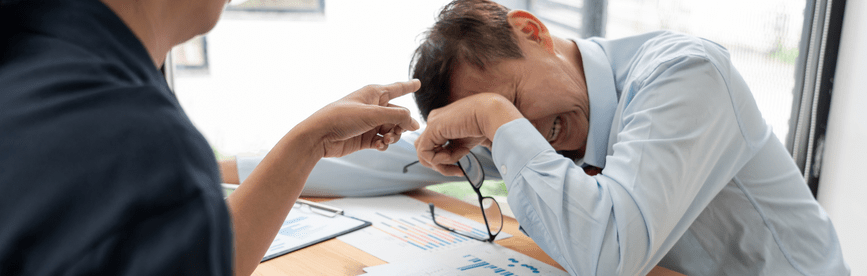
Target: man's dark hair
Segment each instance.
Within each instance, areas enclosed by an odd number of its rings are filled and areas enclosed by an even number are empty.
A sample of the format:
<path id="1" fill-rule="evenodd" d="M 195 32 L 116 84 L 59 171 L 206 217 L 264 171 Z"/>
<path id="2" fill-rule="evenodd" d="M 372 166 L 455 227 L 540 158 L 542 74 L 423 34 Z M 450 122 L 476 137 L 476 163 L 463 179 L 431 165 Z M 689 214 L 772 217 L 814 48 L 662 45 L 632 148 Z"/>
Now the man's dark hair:
<path id="1" fill-rule="evenodd" d="M 443 7 L 435 23 L 425 34 L 424 40 L 415 52 L 410 65 L 413 77 L 421 80 L 421 87 L 413 96 L 425 121 L 432 110 L 449 104 L 452 72 L 459 62 L 468 62 L 482 71 L 505 58 L 517 59 L 524 57 L 507 20 L 508 8 L 488 0 L 455 0 Z"/>

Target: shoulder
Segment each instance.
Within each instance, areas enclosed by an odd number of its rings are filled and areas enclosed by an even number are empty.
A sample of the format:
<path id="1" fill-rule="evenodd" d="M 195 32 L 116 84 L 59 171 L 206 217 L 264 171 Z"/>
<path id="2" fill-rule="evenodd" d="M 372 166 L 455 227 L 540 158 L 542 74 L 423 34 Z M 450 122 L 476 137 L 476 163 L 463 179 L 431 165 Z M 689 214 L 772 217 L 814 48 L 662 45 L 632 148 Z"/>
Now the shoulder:
<path id="1" fill-rule="evenodd" d="M 0 126 L 6 130 L 0 136 L 4 142 L 0 147 L 9 147 L 13 153 L 5 157 L 18 166 L 29 166 L 55 168 L 40 176 L 55 178 L 45 180 L 50 183 L 64 177 L 59 171 L 66 171 L 66 176 L 82 175 L 99 176 L 104 180 L 73 185 L 103 185 L 98 182 L 160 182 L 159 177 L 175 178 L 182 177 L 193 169 L 216 173 L 213 155 L 206 141 L 195 129 L 172 98 L 157 87 L 145 85 L 135 86 L 78 83 L 66 89 L 30 91 L 14 101 L 15 106 L 0 116 Z"/>
<path id="2" fill-rule="evenodd" d="M 688 34 L 667 30 L 662 31 L 653 32 L 643 35 L 646 39 L 639 50 L 639 55 L 656 55 L 660 57 L 695 56 L 706 56 L 712 51 L 727 51 L 724 47 L 714 42 L 704 38 Z"/>
<path id="3" fill-rule="evenodd" d="M 643 105 L 665 101 L 680 101 L 681 105 L 704 110 L 726 106 L 719 104 L 728 102 L 731 87 L 729 75 L 730 62 L 724 48 L 710 41 L 694 36 L 668 31 L 646 33 L 644 42 L 638 47 L 632 60 L 623 87 L 622 102 L 628 107 L 634 107 L 639 102 Z"/>
<path id="4" fill-rule="evenodd" d="M 728 53 L 723 47 L 711 41 L 690 35 L 669 31 L 659 31 L 644 35 L 645 40 L 636 50 L 630 63 L 628 72 L 624 84 L 625 92 L 629 96 L 646 87 L 660 84 L 662 82 L 678 85 L 687 90 L 695 90 L 723 92 L 728 90 L 730 74 L 732 68 Z M 689 86 L 689 84 L 698 85 L 700 86 Z"/>
<path id="5" fill-rule="evenodd" d="M 3 43 L 11 53 L 0 54 L 0 82 L 4 88 L 0 98 L 0 137 L 4 147 L 14 147 L 19 155 L 8 154 L 4 157 L 15 159 L 14 164 L 51 160 L 58 165 L 76 164 L 79 172 L 110 167 L 137 166 L 130 162 L 119 162 L 136 151 L 141 155 L 163 160 L 164 166 L 187 161 L 192 158 L 205 159 L 214 155 L 200 133 L 194 128 L 165 84 L 155 77 L 138 75 L 129 62 L 101 57 L 62 40 L 32 32 L 22 31 L 22 35 Z M 75 159 L 86 159 L 93 162 L 76 162 Z M 112 166 L 97 165 L 100 160 Z M 196 150 L 198 154 L 183 154 Z"/>
<path id="6" fill-rule="evenodd" d="M 74 99 L 70 99 L 64 104 L 48 107 L 58 112 L 54 124 L 63 129 L 65 136 L 79 139 L 81 145 L 89 148 L 89 152 L 97 153 L 122 162 L 117 164 L 128 164 L 141 169 L 141 174 L 159 173 L 178 174 L 170 177 L 183 177 L 192 170 L 212 170 L 209 165 L 214 162 L 213 152 L 205 139 L 194 127 L 175 100 L 165 91 L 155 86 L 127 86 L 83 93 Z"/>
<path id="7" fill-rule="evenodd" d="M 218 187 L 219 177 L 213 154 L 205 141 L 159 88 L 147 86 L 97 86 L 97 89 L 71 89 L 16 99 L 18 106 L 10 113 L 0 112 L 0 173 L 0 183 L 4 183 L 5 192 L 0 195 L 0 199 L 11 206 L 19 206 L 13 216 L 0 210 L 0 224 L 11 226 L 0 232 L 13 240 L 0 239 L 0 243 L 22 241 L 15 238 L 30 231 L 42 239 L 23 244 L 17 244 L 15 253 L 0 249 L 0 257 L 10 254 L 19 254 L 41 260 L 46 253 L 40 248 L 51 248 L 46 243 L 54 238 L 74 241 L 65 245 L 67 254 L 53 255 L 50 269 L 67 270 L 62 266 L 79 254 L 90 254 L 101 260 L 123 258 L 147 251 L 131 249 L 136 243 L 111 244 L 116 238 L 134 234 L 148 237 L 145 229 L 163 229 L 178 234 L 221 237 L 189 247 L 177 239 L 160 239 L 155 241 L 161 254 L 201 249 L 211 245 L 215 253 L 230 248 L 228 216 Z M 96 246 L 127 246 L 122 256 L 102 256 L 102 251 L 92 249 Z M 47 222 L 44 217 L 56 218 Z M 97 264 L 104 268 L 108 264 Z"/>
<path id="8" fill-rule="evenodd" d="M 705 39 L 690 35 L 669 31 L 661 31 L 648 34 L 648 38 L 634 54 L 632 64 L 633 74 L 637 77 L 646 76 L 651 74 L 655 71 L 668 69 L 674 65 L 684 62 L 691 63 L 708 63 L 715 65 L 721 62 L 728 60 L 728 53 L 725 48 L 715 43 Z"/>

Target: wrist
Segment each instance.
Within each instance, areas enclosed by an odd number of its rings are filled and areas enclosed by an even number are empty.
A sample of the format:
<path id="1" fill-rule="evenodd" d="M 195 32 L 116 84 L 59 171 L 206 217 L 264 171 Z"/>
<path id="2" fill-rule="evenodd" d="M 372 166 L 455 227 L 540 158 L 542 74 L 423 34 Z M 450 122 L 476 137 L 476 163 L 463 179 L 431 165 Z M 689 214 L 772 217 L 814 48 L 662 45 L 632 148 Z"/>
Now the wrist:
<path id="1" fill-rule="evenodd" d="M 291 155 L 295 158 L 308 157 L 317 161 L 325 156 L 324 137 L 317 128 L 312 128 L 307 126 L 309 122 L 305 121 L 294 127 L 280 140 L 275 148 L 284 151 L 288 150 Z"/>
<path id="2" fill-rule="evenodd" d="M 517 108 L 506 98 L 498 94 L 492 94 L 496 96 L 490 97 L 481 103 L 481 108 L 475 110 L 481 111 L 481 114 L 477 113 L 476 115 L 482 131 L 486 138 L 493 142 L 496 131 L 503 125 L 517 119 L 523 118 L 523 116 Z"/>

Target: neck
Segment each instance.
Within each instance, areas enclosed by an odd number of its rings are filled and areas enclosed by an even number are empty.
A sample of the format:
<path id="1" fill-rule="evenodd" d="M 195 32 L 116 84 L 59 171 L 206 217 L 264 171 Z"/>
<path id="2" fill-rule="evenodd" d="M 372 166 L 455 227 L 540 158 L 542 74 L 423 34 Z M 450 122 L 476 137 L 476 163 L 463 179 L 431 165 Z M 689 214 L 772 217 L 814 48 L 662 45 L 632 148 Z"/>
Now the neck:
<path id="1" fill-rule="evenodd" d="M 580 97 L 588 101 L 586 104 L 589 106 L 589 99 L 585 73 L 584 72 L 583 61 L 581 53 L 577 45 L 574 41 L 562 39 L 557 37 L 553 37 L 555 48 L 555 53 L 566 63 L 568 67 L 574 68 L 576 70 L 570 72 L 572 82 L 571 85 L 578 88 L 579 93 L 584 93 Z M 587 115 L 589 119 L 589 113 Z"/>
<path id="2" fill-rule="evenodd" d="M 577 82 L 581 85 L 581 89 L 586 92 L 587 91 L 586 82 L 583 65 L 583 60 L 579 49 L 577 45 L 574 41 L 553 37 L 554 39 L 555 47 L 558 48 L 558 54 L 563 55 L 568 62 L 576 69 L 576 78 L 580 79 Z"/>
<path id="3" fill-rule="evenodd" d="M 585 140 L 587 139 L 589 128 L 589 120 L 590 116 L 589 111 L 589 98 L 588 91 L 581 52 L 577 45 L 574 41 L 553 37 L 556 51 L 558 55 L 561 55 L 566 62 L 575 70 L 572 75 L 573 77 L 573 85 L 578 88 L 578 92 L 583 94 L 579 96 L 584 102 L 584 107 L 583 112 L 588 121 L 587 122 L 588 126 L 581 135 L 583 135 Z M 578 160 L 584 157 L 586 148 L 586 141 L 585 145 L 576 150 L 560 151 L 559 153 L 573 160 Z"/>
<path id="4" fill-rule="evenodd" d="M 167 54 L 173 45 L 170 41 L 167 36 L 163 35 L 165 25 L 163 21 L 157 20 L 161 18 L 156 11 L 160 10 L 156 6 L 159 1 L 139 1 L 117 0 L 100 0 L 107 6 L 121 19 L 140 41 L 146 49 L 154 64 L 158 68 L 162 66 Z"/>

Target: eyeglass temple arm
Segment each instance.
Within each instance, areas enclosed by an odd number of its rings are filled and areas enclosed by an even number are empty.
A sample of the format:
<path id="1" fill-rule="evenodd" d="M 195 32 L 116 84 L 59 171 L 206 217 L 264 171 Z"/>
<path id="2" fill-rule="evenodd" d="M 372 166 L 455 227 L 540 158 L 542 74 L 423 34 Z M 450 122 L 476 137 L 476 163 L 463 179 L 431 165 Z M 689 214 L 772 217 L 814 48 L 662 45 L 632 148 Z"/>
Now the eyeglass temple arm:
<path id="1" fill-rule="evenodd" d="M 435 224 L 440 227 L 448 230 L 456 234 L 460 235 L 464 237 L 469 238 L 480 241 L 492 243 L 493 241 L 493 237 L 490 237 L 490 231 L 489 234 L 490 239 L 483 239 L 466 235 L 455 231 L 455 229 L 444 226 L 438 223 L 435 219 L 434 208 L 435 210 L 434 205 L 433 203 L 429 203 L 430 210 L 432 215 L 432 219 Z"/>
<path id="2" fill-rule="evenodd" d="M 452 228 L 447 227 L 438 223 L 435 218 L 435 214 L 434 212 L 435 208 L 433 203 L 429 203 L 429 206 L 432 217 L 431 217 L 433 221 L 437 226 L 441 227 L 450 231 L 454 231 L 454 229 Z"/>
<path id="3" fill-rule="evenodd" d="M 403 167 L 403 171 L 401 172 L 406 173 L 408 172 L 408 168 L 413 165 L 419 163 L 419 161 L 415 161 L 413 162 L 412 162 L 408 164 Z"/>

